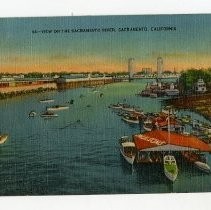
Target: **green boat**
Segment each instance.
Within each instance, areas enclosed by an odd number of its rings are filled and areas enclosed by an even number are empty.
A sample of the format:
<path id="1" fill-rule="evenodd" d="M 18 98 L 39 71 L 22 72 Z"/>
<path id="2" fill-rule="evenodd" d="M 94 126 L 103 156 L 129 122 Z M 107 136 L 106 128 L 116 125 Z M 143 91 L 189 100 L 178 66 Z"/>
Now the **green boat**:
<path id="1" fill-rule="evenodd" d="M 175 157 L 171 155 L 165 155 L 163 159 L 164 165 L 164 172 L 166 176 L 170 181 L 174 182 L 176 180 L 178 173 L 178 169 Z"/>

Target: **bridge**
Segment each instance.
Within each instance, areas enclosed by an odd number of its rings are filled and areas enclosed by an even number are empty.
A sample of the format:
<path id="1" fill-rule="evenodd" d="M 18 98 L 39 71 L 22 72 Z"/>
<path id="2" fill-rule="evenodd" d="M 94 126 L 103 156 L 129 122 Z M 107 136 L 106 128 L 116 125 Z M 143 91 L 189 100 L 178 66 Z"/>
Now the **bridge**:
<path id="1" fill-rule="evenodd" d="M 89 77 L 85 78 L 73 78 L 67 79 L 69 78 L 61 78 L 63 77 L 56 79 L 57 88 L 60 89 L 71 89 L 81 87 L 89 87 L 102 85 L 109 84 L 114 82 L 116 81 L 112 78 L 114 77 L 105 77 L 93 78 Z"/>

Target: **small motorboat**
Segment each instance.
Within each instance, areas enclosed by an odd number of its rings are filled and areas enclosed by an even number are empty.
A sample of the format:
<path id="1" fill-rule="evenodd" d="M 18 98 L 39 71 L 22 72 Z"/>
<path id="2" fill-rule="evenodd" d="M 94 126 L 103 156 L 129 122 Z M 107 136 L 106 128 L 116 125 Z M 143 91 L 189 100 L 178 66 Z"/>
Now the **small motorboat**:
<path id="1" fill-rule="evenodd" d="M 207 163 L 199 161 L 195 161 L 197 162 L 194 162 L 194 164 L 198 169 L 203 171 L 207 173 L 210 173 L 211 171 L 210 167 Z"/>
<path id="2" fill-rule="evenodd" d="M 110 103 L 109 108 L 116 109 L 122 109 L 123 105 L 122 103 L 119 103 L 115 104 L 111 104 Z"/>
<path id="3" fill-rule="evenodd" d="M 8 135 L 6 134 L 0 134 L 0 144 L 4 144 L 6 141 L 8 137 Z"/>
<path id="4" fill-rule="evenodd" d="M 170 181 L 174 182 L 176 180 L 178 173 L 178 169 L 175 157 L 172 155 L 165 155 L 163 159 L 164 167 L 164 172 L 166 176 Z"/>
<path id="5" fill-rule="evenodd" d="M 51 118 L 58 117 L 58 114 L 57 114 L 53 112 L 47 111 L 45 112 L 40 115 L 40 116 L 44 118 Z"/>
<path id="6" fill-rule="evenodd" d="M 69 106 L 68 106 L 54 105 L 56 106 L 49 107 L 48 106 L 47 111 L 58 111 L 65 110 L 69 109 Z"/>
<path id="7" fill-rule="evenodd" d="M 125 160 L 130 164 L 133 165 L 136 155 L 136 151 L 134 142 L 131 141 L 128 136 L 124 136 L 122 137 L 121 137 L 119 141 L 120 147 L 120 151 Z"/>
<path id="8" fill-rule="evenodd" d="M 29 116 L 30 117 L 35 117 L 37 113 L 34 111 L 30 111 Z"/>
<path id="9" fill-rule="evenodd" d="M 210 173 L 211 171 L 210 167 L 207 163 L 199 161 L 195 161 L 197 162 L 194 162 L 194 165 L 199 169 L 205 172 Z"/>
<path id="10" fill-rule="evenodd" d="M 126 116 L 123 116 L 122 120 L 128 123 L 137 124 L 139 124 L 139 120 L 138 117 L 129 115 L 124 115 Z"/>
<path id="11" fill-rule="evenodd" d="M 124 107 L 126 108 L 122 108 L 122 111 L 128 112 L 132 112 L 136 110 L 132 107 Z"/>
<path id="12" fill-rule="evenodd" d="M 153 127 L 153 123 L 149 118 L 145 120 L 143 124 L 143 126 L 144 130 L 148 131 L 152 131 Z"/>
<path id="13" fill-rule="evenodd" d="M 38 102 L 43 103 L 49 103 L 54 102 L 54 99 L 50 99 L 46 98 L 48 99 L 42 99 Z"/>

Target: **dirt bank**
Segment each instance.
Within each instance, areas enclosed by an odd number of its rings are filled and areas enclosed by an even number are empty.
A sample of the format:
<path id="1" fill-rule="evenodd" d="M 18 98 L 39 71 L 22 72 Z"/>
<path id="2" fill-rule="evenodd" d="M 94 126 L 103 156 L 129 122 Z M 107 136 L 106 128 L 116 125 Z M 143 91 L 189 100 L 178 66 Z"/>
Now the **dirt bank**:
<path id="1" fill-rule="evenodd" d="M 211 93 L 207 93 L 209 94 L 192 95 L 188 96 L 184 96 L 177 98 L 166 100 L 167 104 L 173 105 L 174 107 L 182 109 L 188 109 L 192 110 L 201 114 L 208 119 L 211 120 Z"/>

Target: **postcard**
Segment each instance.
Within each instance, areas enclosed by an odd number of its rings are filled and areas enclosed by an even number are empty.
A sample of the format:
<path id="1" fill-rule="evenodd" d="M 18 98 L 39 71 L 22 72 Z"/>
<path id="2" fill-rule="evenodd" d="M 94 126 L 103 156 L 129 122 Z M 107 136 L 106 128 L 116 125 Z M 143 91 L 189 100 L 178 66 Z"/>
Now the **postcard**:
<path id="1" fill-rule="evenodd" d="M 211 82 L 211 54 L 210 37 L 211 14 L 193 15 L 140 15 L 45 17 L 0 18 L 0 140 L 0 196 L 27 195 L 79 195 L 179 193 L 207 192 L 211 191 Z"/>

